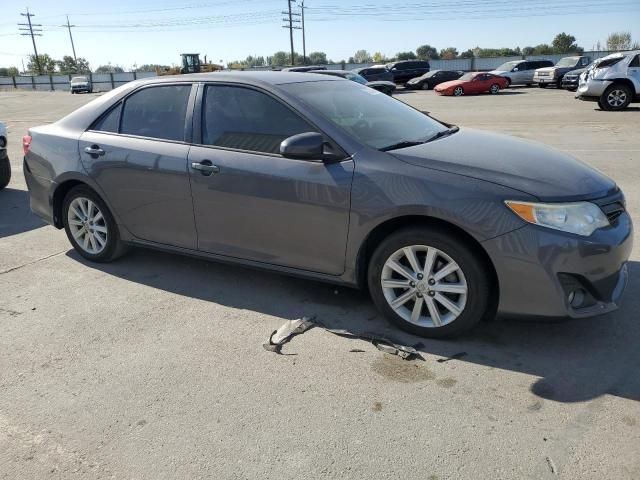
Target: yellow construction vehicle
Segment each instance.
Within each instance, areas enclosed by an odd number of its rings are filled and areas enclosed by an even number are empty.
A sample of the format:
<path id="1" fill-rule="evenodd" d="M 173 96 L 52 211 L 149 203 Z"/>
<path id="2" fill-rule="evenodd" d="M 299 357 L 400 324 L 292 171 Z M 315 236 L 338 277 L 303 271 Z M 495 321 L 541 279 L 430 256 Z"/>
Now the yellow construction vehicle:
<path id="1" fill-rule="evenodd" d="M 182 63 L 181 67 L 173 67 L 156 72 L 159 75 L 174 75 L 191 73 L 212 72 L 222 70 L 223 66 L 206 62 L 202 64 L 198 53 L 181 53 Z"/>

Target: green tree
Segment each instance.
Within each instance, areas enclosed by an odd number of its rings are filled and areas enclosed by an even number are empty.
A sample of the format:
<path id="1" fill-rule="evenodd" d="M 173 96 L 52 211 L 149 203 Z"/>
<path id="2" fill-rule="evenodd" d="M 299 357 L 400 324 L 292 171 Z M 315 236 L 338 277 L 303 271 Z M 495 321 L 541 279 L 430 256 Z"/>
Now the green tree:
<path id="1" fill-rule="evenodd" d="M 115 65 L 116 66 L 109 64 L 105 65 L 102 65 L 95 69 L 94 73 L 123 73 L 124 69 L 122 67 Z"/>
<path id="2" fill-rule="evenodd" d="M 436 48 L 427 44 L 420 46 L 416 49 L 417 58 L 421 60 L 438 59 L 439 57 L 438 52 Z"/>
<path id="3" fill-rule="evenodd" d="M 535 51 L 535 48 L 530 46 L 529 46 L 522 48 L 522 54 L 525 55 L 533 55 Z"/>
<path id="4" fill-rule="evenodd" d="M 54 59 L 47 54 L 40 54 L 38 58 L 40 68 L 39 72 L 38 65 L 35 55 L 30 55 L 27 66 L 27 70 L 33 73 L 46 74 L 50 74 L 54 73 L 56 69 L 57 63 Z"/>
<path id="5" fill-rule="evenodd" d="M 412 51 L 408 51 L 406 52 L 400 52 L 396 54 L 396 59 L 400 61 L 403 60 L 410 60 L 415 59 L 417 58 L 416 54 Z"/>
<path id="6" fill-rule="evenodd" d="M 57 62 L 58 70 L 61 74 L 70 74 L 87 73 L 91 72 L 89 64 L 87 60 L 83 58 L 79 58 L 76 60 L 70 56 L 64 56 L 62 60 Z"/>
<path id="7" fill-rule="evenodd" d="M 441 50 L 439 55 L 441 59 L 443 59 L 448 60 L 457 58 L 458 54 L 457 48 L 453 47 L 449 47 Z"/>
<path id="8" fill-rule="evenodd" d="M 607 38 L 607 49 L 611 51 L 628 50 L 632 48 L 632 37 L 630 32 L 615 32 L 610 34 Z"/>
<path id="9" fill-rule="evenodd" d="M 276 66 L 280 67 L 288 65 L 290 61 L 290 56 L 287 52 L 281 51 L 277 51 L 279 52 L 274 53 L 272 57 L 270 57 L 270 65 L 272 66 Z"/>
<path id="10" fill-rule="evenodd" d="M 378 63 L 385 63 L 387 60 L 385 56 L 385 55 L 380 52 L 375 52 L 373 55 L 372 60 L 373 62 Z"/>
<path id="11" fill-rule="evenodd" d="M 16 67 L 0 67 L 0 76 L 16 76 L 20 73 Z"/>
<path id="12" fill-rule="evenodd" d="M 461 52 L 459 55 L 460 58 L 472 58 L 474 57 L 474 53 L 472 49 L 468 49 L 468 50 Z"/>
<path id="13" fill-rule="evenodd" d="M 369 63 L 373 60 L 369 53 L 365 50 L 358 50 L 354 55 L 353 57 L 354 63 Z"/>
<path id="14" fill-rule="evenodd" d="M 556 54 L 557 53 L 582 53 L 584 50 L 576 44 L 576 39 L 575 37 L 564 32 L 556 35 L 552 42 L 552 46 Z"/>
<path id="15" fill-rule="evenodd" d="M 555 53 L 553 47 L 547 44 L 540 44 L 535 47 L 534 46 L 534 50 L 533 54 L 540 55 L 547 55 Z"/>
<path id="16" fill-rule="evenodd" d="M 322 52 L 311 52 L 308 56 L 308 61 L 313 65 L 324 65 L 328 63 L 326 53 Z"/>
<path id="17" fill-rule="evenodd" d="M 143 64 L 143 65 L 136 67 L 135 70 L 137 72 L 147 72 L 162 71 L 169 70 L 171 67 L 167 65 L 155 64 Z"/>

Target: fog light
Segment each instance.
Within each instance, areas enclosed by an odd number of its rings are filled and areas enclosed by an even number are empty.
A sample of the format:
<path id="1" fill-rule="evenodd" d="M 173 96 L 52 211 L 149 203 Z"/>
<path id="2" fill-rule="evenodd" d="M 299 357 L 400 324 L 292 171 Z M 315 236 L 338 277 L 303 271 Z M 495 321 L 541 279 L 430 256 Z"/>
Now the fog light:
<path id="1" fill-rule="evenodd" d="M 581 289 L 577 289 L 570 292 L 568 296 L 568 301 L 572 308 L 580 308 L 583 304 L 585 300 L 585 291 Z"/>

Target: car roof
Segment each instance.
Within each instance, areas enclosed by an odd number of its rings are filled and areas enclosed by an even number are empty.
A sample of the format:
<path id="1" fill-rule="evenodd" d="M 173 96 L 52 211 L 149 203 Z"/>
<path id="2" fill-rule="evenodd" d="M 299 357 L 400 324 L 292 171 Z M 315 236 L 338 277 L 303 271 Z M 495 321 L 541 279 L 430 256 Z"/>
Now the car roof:
<path id="1" fill-rule="evenodd" d="M 347 75 L 346 74 L 348 73 L 352 73 L 353 75 L 353 71 L 347 70 L 314 70 L 307 73 L 331 74 Z"/>
<path id="2" fill-rule="evenodd" d="M 265 86 L 272 85 L 278 85 L 290 83 L 298 83 L 316 81 L 319 78 L 309 74 L 314 72 L 254 71 L 249 72 L 241 71 L 236 71 L 232 72 L 216 72 L 178 75 L 151 77 L 137 81 L 137 85 L 146 84 L 170 83 L 178 81 L 191 82 L 229 82 L 246 83 Z"/>

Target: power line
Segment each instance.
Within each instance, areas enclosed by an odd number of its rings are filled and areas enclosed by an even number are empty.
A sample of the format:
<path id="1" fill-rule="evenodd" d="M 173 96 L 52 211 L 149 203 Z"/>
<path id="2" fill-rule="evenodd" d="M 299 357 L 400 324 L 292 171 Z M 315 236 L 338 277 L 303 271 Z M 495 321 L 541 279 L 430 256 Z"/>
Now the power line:
<path id="1" fill-rule="evenodd" d="M 42 27 L 42 24 L 31 24 L 31 17 L 36 15 L 29 13 L 28 7 L 26 13 L 20 13 L 21 16 L 27 17 L 28 23 L 18 23 L 18 27 L 24 27 L 28 26 L 28 28 L 19 28 L 20 31 L 27 31 L 30 33 L 21 33 L 21 35 L 27 36 L 31 36 L 32 41 L 35 54 L 35 59 L 39 75 L 42 75 L 42 69 L 36 46 L 35 36 L 42 36 L 42 29 L 40 28 L 33 29 L 33 27 Z"/>
<path id="2" fill-rule="evenodd" d="M 68 30 L 71 43 L 74 60 L 75 61 L 77 62 L 77 59 L 71 29 L 72 27 L 76 27 L 76 25 L 72 25 L 70 24 L 68 14 L 66 17 L 67 21 L 66 25 L 62 25 L 59 27 L 67 28 Z"/>

